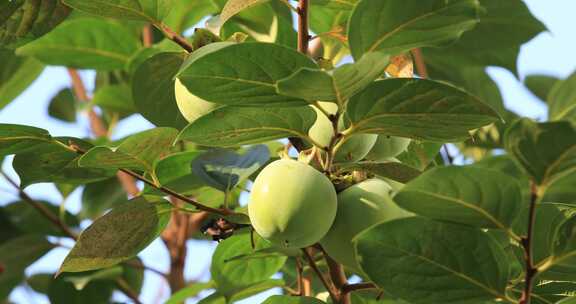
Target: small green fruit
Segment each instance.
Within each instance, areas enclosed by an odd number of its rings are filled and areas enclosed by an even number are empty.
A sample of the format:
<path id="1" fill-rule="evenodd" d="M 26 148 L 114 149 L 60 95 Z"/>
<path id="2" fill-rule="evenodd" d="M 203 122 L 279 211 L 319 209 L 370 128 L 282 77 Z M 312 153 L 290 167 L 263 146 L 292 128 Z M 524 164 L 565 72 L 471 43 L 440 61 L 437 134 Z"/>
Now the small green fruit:
<path id="1" fill-rule="evenodd" d="M 369 179 L 350 187 L 338 194 L 338 206 L 336 218 L 328 233 L 323 238 L 320 243 L 330 256 L 340 263 L 354 271 L 360 273 L 360 268 L 355 258 L 355 254 L 352 239 L 359 233 L 369 227 L 377 223 L 390 220 L 411 216 L 412 214 L 398 207 L 392 200 L 389 194 L 391 188 L 386 182 L 379 179 Z"/>
<path id="2" fill-rule="evenodd" d="M 370 151 L 373 147 L 377 140 L 378 136 L 373 134 L 357 134 L 351 136 L 338 150 L 336 153 L 335 160 L 339 162 L 356 162 L 364 158 Z"/>
<path id="3" fill-rule="evenodd" d="M 394 157 L 400 154 L 406 150 L 410 144 L 411 140 L 407 138 L 397 137 L 393 136 L 379 135 L 377 140 L 371 151 L 366 155 L 366 159 L 374 161 L 383 161 L 389 158 Z"/>
<path id="4" fill-rule="evenodd" d="M 272 243 L 288 248 L 302 248 L 315 244 L 327 233 L 336 215 L 337 202 L 335 189 L 328 178 L 312 167 L 304 163 L 288 159 L 282 159 L 271 163 L 262 170 L 255 180 L 250 196 L 248 207 L 249 217 L 254 228 L 258 234 Z"/>
<path id="5" fill-rule="evenodd" d="M 175 94 L 178 108 L 184 117 L 188 122 L 192 122 L 204 115 L 210 112 L 219 107 L 220 105 L 206 101 L 196 96 L 191 94 L 185 86 L 181 83 L 179 79 L 176 79 L 175 84 Z"/>

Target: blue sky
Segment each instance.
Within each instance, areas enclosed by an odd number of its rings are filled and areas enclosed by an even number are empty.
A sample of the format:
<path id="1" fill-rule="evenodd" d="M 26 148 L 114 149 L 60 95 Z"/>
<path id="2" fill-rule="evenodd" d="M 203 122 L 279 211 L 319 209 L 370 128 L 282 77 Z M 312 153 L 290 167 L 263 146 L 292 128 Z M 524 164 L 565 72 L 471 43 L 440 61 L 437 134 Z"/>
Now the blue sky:
<path id="1" fill-rule="evenodd" d="M 576 28 L 576 20 L 573 15 L 576 10 L 576 1 L 562 0 L 525 0 L 535 16 L 545 23 L 550 31 L 540 35 L 522 47 L 518 65 L 521 79 L 529 74 L 545 74 L 564 78 L 576 70 L 576 40 L 573 33 Z M 47 129 L 53 134 L 81 137 L 89 136 L 90 132 L 85 116 L 79 115 L 79 124 L 62 123 L 47 116 L 47 107 L 50 100 L 60 89 L 69 86 L 69 79 L 65 69 L 57 67 L 48 67 L 30 88 L 9 105 L 0 111 L 0 122 L 31 125 Z M 520 80 L 503 68 L 490 67 L 489 72 L 501 89 L 507 107 L 525 116 L 541 119 L 546 119 L 546 108 L 530 93 L 524 88 Z M 186 279 L 208 279 L 210 256 L 216 244 L 207 242 L 189 241 Z M 168 296 L 169 290 L 161 278 L 152 273 L 147 273 L 142 296 L 143 303 L 157 303 Z M 142 252 L 141 256 L 145 263 L 163 271 L 168 269 L 169 258 L 160 241 L 156 241 Z M 27 270 L 28 274 L 43 272 L 54 272 L 68 251 L 61 248 L 53 251 Z M 113 138 L 118 138 L 153 126 L 136 115 L 120 123 Z M 56 204 L 62 199 L 51 184 L 37 184 L 29 187 L 25 190 L 34 198 L 48 200 Z M 48 303 L 46 298 L 35 294 L 27 288 L 19 288 L 10 296 L 15 303 Z M 0 205 L 16 200 L 15 193 L 5 181 L 0 180 Z M 79 205 L 80 191 L 75 191 L 66 206 L 73 212 L 78 211 Z M 3 168 L 13 177 L 17 178 L 11 167 L 11 157 L 3 162 Z M 90 85 L 93 81 L 93 72 L 82 72 L 85 82 Z M 260 303 L 265 296 L 244 300 L 243 303 Z"/>

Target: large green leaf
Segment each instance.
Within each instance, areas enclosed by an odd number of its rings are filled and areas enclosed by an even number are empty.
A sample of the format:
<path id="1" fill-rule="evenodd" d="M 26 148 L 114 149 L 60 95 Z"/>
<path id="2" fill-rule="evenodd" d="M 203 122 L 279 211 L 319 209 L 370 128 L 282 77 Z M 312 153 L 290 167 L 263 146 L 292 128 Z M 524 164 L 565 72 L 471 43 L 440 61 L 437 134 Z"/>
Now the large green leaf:
<path id="1" fill-rule="evenodd" d="M 276 82 L 291 75 L 300 68 L 317 68 L 316 64 L 308 57 L 290 48 L 268 43 L 252 42 L 236 44 L 225 42 L 209 44 L 195 52 L 187 59 L 178 75 L 182 83 L 193 94 L 209 102 L 234 105 L 300 105 L 305 104 L 304 100 L 287 96 L 279 95 L 276 91 Z"/>
<path id="2" fill-rule="evenodd" d="M 170 128 L 156 128 L 132 135 L 122 141 L 120 145 L 113 150 L 107 147 L 95 147 L 86 152 L 79 160 L 79 165 L 83 167 L 110 169 L 130 168 L 149 172 L 153 172 L 154 163 L 170 149 L 177 135 L 177 130 Z"/>
<path id="3" fill-rule="evenodd" d="M 184 59 L 184 53 L 167 52 L 154 55 L 140 64 L 136 70 L 132 79 L 132 94 L 136 109 L 147 119 L 157 126 L 166 127 L 174 127 L 179 129 L 185 126 L 187 122 L 178 109 L 174 90 L 175 82 L 174 78 Z"/>
<path id="4" fill-rule="evenodd" d="M 274 295 L 265 300 L 262 304 L 321 304 L 326 303 L 316 298 L 303 296 L 293 297 L 295 296 L 288 296 Z"/>
<path id="5" fill-rule="evenodd" d="M 576 72 L 570 76 L 570 77 L 555 84 L 550 92 L 548 101 L 549 105 L 549 118 L 551 121 L 562 120 L 566 120 L 576 124 Z"/>
<path id="6" fill-rule="evenodd" d="M 167 224 L 170 218 L 172 207 L 169 203 L 163 200 L 154 202 L 150 202 L 143 198 L 139 197 L 114 208 L 110 212 L 94 221 L 87 229 L 82 232 L 73 248 L 64 260 L 59 272 L 77 272 L 105 268 L 127 260 L 135 256 L 157 238 Z"/>
<path id="7" fill-rule="evenodd" d="M 406 79 L 399 78 L 377 81 L 350 99 L 347 110 L 347 114 L 351 121 L 353 131 L 361 133 L 374 133 L 434 141 L 457 141 L 469 137 L 469 131 L 491 123 L 498 119 L 496 112 L 476 98 L 463 91 L 444 83 L 421 79 Z"/>
<path id="8" fill-rule="evenodd" d="M 229 19 L 243 10 L 262 3 L 268 0 L 228 0 L 222 11 L 220 15 L 220 22 L 225 23 Z"/>
<path id="9" fill-rule="evenodd" d="M 79 68 L 85 68 L 103 70 L 121 69 L 127 64 L 131 56 L 138 48 L 140 44 L 136 36 L 120 24 L 101 19 L 78 18 L 66 21 L 49 33 L 38 39 L 17 49 L 16 54 L 33 57 L 44 63 L 52 65 L 61 65 Z"/>
<path id="10" fill-rule="evenodd" d="M 506 150 L 511 153 L 529 175 L 540 185 L 547 185 L 552 184 L 554 180 L 571 173 L 576 169 L 576 132 L 571 124 L 567 122 L 539 123 L 534 122 L 528 119 L 522 119 L 514 123 L 507 131 L 505 140 Z"/>
<path id="11" fill-rule="evenodd" d="M 9 221 L 18 228 L 22 232 L 31 234 L 48 235 L 63 237 L 68 237 L 59 227 L 55 226 L 54 223 L 47 219 L 44 215 L 34 208 L 28 203 L 24 201 L 18 201 L 4 206 L 4 209 Z M 41 206 L 55 217 L 59 217 L 59 207 L 44 201 L 35 201 Z M 64 223 L 69 227 L 78 227 L 79 221 L 76 216 L 67 211 L 64 214 Z"/>
<path id="12" fill-rule="evenodd" d="M 114 175 L 115 171 L 96 168 L 83 168 L 78 165 L 78 161 L 81 156 L 77 153 L 72 151 L 64 146 L 71 143 L 85 150 L 92 148 L 92 145 L 77 138 L 57 137 L 53 139 L 58 141 L 62 144 L 57 144 L 53 141 L 36 146 L 31 150 L 15 155 L 13 162 L 13 167 L 20 177 L 22 187 L 41 182 L 47 182 L 77 184 L 81 184 L 93 182 L 105 179 Z"/>
<path id="13" fill-rule="evenodd" d="M 20 46 L 41 36 L 50 31 L 68 16 L 70 9 L 58 0 L 10 0 L 0 2 L 0 47 L 5 47 L 12 48 Z"/>
<path id="14" fill-rule="evenodd" d="M 289 137 L 297 137 L 308 138 L 308 132 L 316 120 L 316 113 L 311 107 L 267 108 L 262 107 L 258 108 L 249 107 L 227 106 L 215 110 L 196 120 L 186 127 L 179 135 L 179 139 L 188 140 L 201 145 L 210 146 L 229 147 L 247 144 L 261 143 L 271 140 Z"/>
<path id="15" fill-rule="evenodd" d="M 10 293 L 10 291 L 24 280 L 24 272 L 26 268 L 53 248 L 54 246 L 42 236 L 34 235 L 27 235 L 12 239 L 0 245 L 0 265 L 3 271 L 0 274 L 0 299 L 6 299 Z"/>
<path id="16" fill-rule="evenodd" d="M 251 248 L 251 237 L 250 233 L 240 233 L 225 240 L 219 244 L 212 258 L 211 270 L 212 278 L 216 283 L 218 291 L 224 294 L 253 284 L 269 278 L 283 266 L 287 258 L 276 255 L 245 260 L 229 260 L 232 258 L 244 254 L 248 254 L 256 250 L 269 247 L 268 243 L 254 234 L 255 248 Z"/>
<path id="17" fill-rule="evenodd" d="M 76 0 L 62 0 L 65 4 L 77 10 L 104 17 L 138 20 L 145 21 L 152 23 L 156 23 L 162 20 L 170 11 L 172 7 L 173 0 L 98 0 L 94 1 Z"/>
<path id="18" fill-rule="evenodd" d="M 382 1 L 362 0 L 356 6 L 350 18 L 349 27 L 349 42 L 353 56 L 358 59 L 365 53 L 380 50 L 392 55 L 415 48 L 427 46 L 439 46 L 448 44 L 458 39 L 464 32 L 473 28 L 478 21 L 477 17 L 479 5 L 478 0 L 418 0 L 396 1 Z"/>
<path id="19" fill-rule="evenodd" d="M 536 96 L 543 101 L 547 102 L 549 94 L 557 83 L 561 80 L 553 76 L 534 74 L 533 75 L 529 75 L 525 77 L 524 81 L 524 85 Z"/>
<path id="20" fill-rule="evenodd" d="M 418 217 L 412 217 L 379 224 L 365 231 L 356 237 L 358 255 L 361 267 L 372 281 L 394 296 L 415 304 L 424 303 L 481 303 L 490 299 L 505 298 L 505 292 L 508 276 L 508 269 L 505 253 L 498 243 L 483 231 L 463 226 L 438 222 Z"/>
<path id="21" fill-rule="evenodd" d="M 305 68 L 298 71 L 289 77 L 278 82 L 277 87 L 278 94 L 286 95 L 311 101 L 335 101 L 340 105 L 344 105 L 350 97 L 363 89 L 380 76 L 382 76 L 389 62 L 388 56 L 378 52 L 373 52 L 363 56 L 357 63 L 343 65 L 330 72 Z"/>
<path id="22" fill-rule="evenodd" d="M 116 284 L 110 280 L 99 280 L 91 282 L 82 289 L 78 290 L 71 281 L 82 276 L 78 274 L 63 274 L 52 281 L 48 289 L 48 296 L 51 303 L 83 304 L 100 304 L 109 302 Z"/>
<path id="23" fill-rule="evenodd" d="M 25 58 L 16 56 L 11 50 L 0 49 L 0 58 L 2 58 L 2 64 L 0 67 L 0 109 L 7 105 L 22 93 L 38 76 L 43 71 L 44 66 L 39 62 L 32 58 Z"/>
<path id="24" fill-rule="evenodd" d="M 426 172 L 406 185 L 394 198 L 395 202 L 401 207 L 417 214 L 434 219 L 452 222 L 484 228 L 493 228 L 511 230 L 512 224 L 519 214 L 523 204 L 519 183 L 512 177 L 500 172 L 491 170 L 471 167 L 438 167 Z"/>
<path id="25" fill-rule="evenodd" d="M 1 156 L 25 152 L 30 151 L 39 145 L 52 141 L 52 138 L 47 130 L 29 126 L 12 124 L 0 124 L 0 154 Z"/>

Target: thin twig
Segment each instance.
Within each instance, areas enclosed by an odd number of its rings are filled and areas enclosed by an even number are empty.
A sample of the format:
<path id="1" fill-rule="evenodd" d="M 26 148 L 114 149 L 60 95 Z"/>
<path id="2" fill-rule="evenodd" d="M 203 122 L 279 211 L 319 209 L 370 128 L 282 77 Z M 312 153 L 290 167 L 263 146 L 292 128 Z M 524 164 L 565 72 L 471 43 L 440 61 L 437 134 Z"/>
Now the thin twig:
<path id="1" fill-rule="evenodd" d="M 349 293 L 353 291 L 359 290 L 370 289 L 376 289 L 377 287 L 375 284 L 367 282 L 363 283 L 349 284 L 347 284 L 342 287 L 342 293 Z"/>
<path id="2" fill-rule="evenodd" d="M 24 201 L 29 204 L 39 212 L 47 219 L 56 226 L 67 236 L 75 240 L 79 237 L 75 234 L 60 220 L 58 216 L 54 214 L 48 209 L 46 207 L 30 197 L 21 187 L 4 172 L 0 170 L 0 173 L 18 192 L 19 197 Z"/>
<path id="3" fill-rule="evenodd" d="M 528 219 L 527 235 L 521 241 L 522 246 L 524 250 L 525 264 L 526 271 L 525 278 L 525 286 L 518 304 L 530 304 L 532 292 L 533 284 L 533 280 L 536 275 L 538 271 L 533 262 L 532 242 L 533 238 L 533 230 L 535 222 L 536 206 L 538 198 L 538 189 L 535 183 L 531 181 L 531 192 Z"/>
<path id="4" fill-rule="evenodd" d="M 302 296 L 303 294 L 303 268 L 299 258 L 297 256 L 296 258 L 296 266 L 297 278 L 296 276 L 297 284 L 297 291 L 299 296 Z"/>
<path id="5" fill-rule="evenodd" d="M 119 278 L 115 280 L 117 288 L 121 291 L 136 304 L 142 304 L 142 303 L 139 299 L 138 294 L 135 293 L 131 288 L 127 282 L 122 278 Z"/>
<path id="6" fill-rule="evenodd" d="M 334 303 L 338 303 L 338 291 L 334 285 L 327 279 L 317 266 L 313 258 L 310 253 L 309 254 L 308 248 L 303 248 L 301 249 L 308 262 L 310 267 L 311 267 L 321 281 L 324 286 L 329 293 L 331 298 Z"/>
<path id="7" fill-rule="evenodd" d="M 185 50 L 190 53 L 194 51 L 193 45 L 189 43 L 186 39 L 175 32 L 166 25 L 162 23 L 158 24 L 154 24 L 154 26 L 160 30 L 164 35 L 167 38 L 178 44 L 180 46 Z"/>

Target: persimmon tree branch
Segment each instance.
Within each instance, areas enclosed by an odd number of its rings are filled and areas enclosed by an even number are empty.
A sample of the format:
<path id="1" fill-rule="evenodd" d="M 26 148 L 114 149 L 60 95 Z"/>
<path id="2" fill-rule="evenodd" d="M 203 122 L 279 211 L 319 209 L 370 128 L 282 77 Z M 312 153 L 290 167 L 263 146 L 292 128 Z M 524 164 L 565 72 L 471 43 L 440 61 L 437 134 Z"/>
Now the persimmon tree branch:
<path id="1" fill-rule="evenodd" d="M 535 222 L 536 208 L 538 197 L 538 189 L 535 183 L 531 181 L 530 207 L 529 207 L 527 235 L 521 239 L 521 244 L 524 250 L 525 266 L 526 269 L 524 287 L 519 303 L 520 304 L 530 304 L 533 285 L 533 281 L 538 272 L 537 268 L 533 262 L 533 252 L 532 248 L 533 232 Z"/>
<path id="2" fill-rule="evenodd" d="M 338 303 L 338 291 L 334 285 L 326 278 L 322 272 L 318 267 L 309 251 L 309 248 L 302 248 L 302 253 L 303 251 L 304 256 L 307 260 L 310 267 L 316 274 L 330 295 L 331 298 L 334 303 Z"/>
<path id="3" fill-rule="evenodd" d="M 186 39 L 175 32 L 166 25 L 162 23 L 158 23 L 160 24 L 155 24 L 153 25 L 163 33 L 165 37 L 171 40 L 177 44 L 185 50 L 190 53 L 194 51 L 193 45 L 189 43 Z"/>

